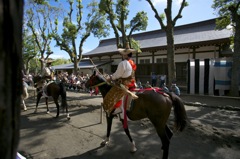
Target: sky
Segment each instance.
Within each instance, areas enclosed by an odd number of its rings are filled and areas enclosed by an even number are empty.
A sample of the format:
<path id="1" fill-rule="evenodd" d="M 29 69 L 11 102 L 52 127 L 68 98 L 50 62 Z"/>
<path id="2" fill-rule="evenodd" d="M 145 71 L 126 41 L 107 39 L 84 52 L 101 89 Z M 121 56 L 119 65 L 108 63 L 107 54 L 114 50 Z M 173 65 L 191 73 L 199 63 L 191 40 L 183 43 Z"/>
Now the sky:
<path id="1" fill-rule="evenodd" d="M 178 26 L 206 20 L 212 19 L 217 17 L 216 13 L 212 7 L 213 1 L 211 0 L 185 0 L 188 2 L 189 6 L 185 7 L 182 12 L 182 18 L 177 20 L 176 26 Z M 143 11 L 147 12 L 148 18 L 148 26 L 146 30 L 147 31 L 140 31 L 143 32 L 161 29 L 160 25 L 156 18 L 154 17 L 154 13 L 146 0 L 130 0 L 129 9 L 130 10 L 128 19 L 129 21 L 135 16 L 137 12 Z M 99 39 L 98 38 L 91 35 L 86 41 L 83 46 L 83 54 L 90 51 L 94 49 L 99 46 L 99 41 L 104 39 L 115 38 L 114 34 L 112 29 L 110 30 L 110 34 L 108 37 Z M 51 48 L 54 53 L 55 54 L 50 55 L 50 58 L 56 59 L 57 58 L 62 58 L 69 59 L 69 54 L 64 51 L 61 50 L 57 47 L 55 47 L 55 42 L 53 42 L 52 41 Z M 163 13 L 164 8 L 166 7 L 167 1 L 168 0 L 152 0 L 153 3 L 158 11 L 159 14 Z M 180 4 L 183 0 L 173 0 L 172 8 L 173 14 L 172 12 L 172 17 L 174 18 L 179 10 Z M 83 6 L 86 6 L 90 1 L 91 0 L 82 0 Z M 77 46 L 79 46 L 79 41 L 77 41 Z M 140 33 L 138 32 L 134 32 L 133 34 Z"/>

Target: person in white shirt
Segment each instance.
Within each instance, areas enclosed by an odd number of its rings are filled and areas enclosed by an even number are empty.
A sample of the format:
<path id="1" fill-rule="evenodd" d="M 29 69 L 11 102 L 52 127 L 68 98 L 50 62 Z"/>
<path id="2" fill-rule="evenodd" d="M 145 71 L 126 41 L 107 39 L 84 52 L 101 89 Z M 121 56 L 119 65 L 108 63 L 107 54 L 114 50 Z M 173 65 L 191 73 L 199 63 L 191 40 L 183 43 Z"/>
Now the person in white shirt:
<path id="1" fill-rule="evenodd" d="M 131 137 L 129 130 L 128 131 L 127 120 L 126 111 L 132 98 L 132 96 L 127 93 L 128 90 L 130 91 L 136 87 L 135 78 L 136 65 L 131 58 L 132 54 L 136 52 L 136 50 L 132 49 L 130 49 L 129 45 L 127 42 L 126 49 L 118 49 L 120 54 L 122 55 L 123 62 L 122 60 L 118 65 L 116 72 L 111 75 L 107 80 L 109 82 L 113 80 L 114 80 L 116 85 L 125 87 L 125 89 L 129 89 L 126 91 L 118 91 L 118 89 L 114 90 L 117 87 L 113 86 L 104 98 L 103 104 L 108 107 L 109 105 L 111 110 L 107 110 L 113 113 L 111 115 L 121 114 L 119 116 L 126 134 L 127 134 L 132 144 L 132 150 L 130 151 L 134 152 L 137 151 L 136 146 L 135 148 L 135 143 Z M 104 142 L 109 141 L 108 137 Z M 113 110 L 111 109 L 114 108 Z"/>
<path id="2" fill-rule="evenodd" d="M 48 81 L 51 80 L 53 80 L 53 76 L 52 76 L 54 71 L 53 70 L 51 66 L 51 65 L 53 61 L 51 60 L 47 60 L 41 59 L 39 60 L 43 61 L 43 65 L 44 65 L 42 73 L 42 77 Z"/>
<path id="3" fill-rule="evenodd" d="M 122 55 L 122 59 L 123 59 L 118 65 L 117 70 L 112 74 L 108 80 L 109 81 L 115 81 L 117 80 L 121 81 L 121 85 L 122 83 L 126 88 L 130 90 L 135 88 L 136 87 L 135 74 L 136 69 L 136 65 L 131 58 L 132 57 L 132 53 L 134 53 L 137 51 L 133 49 L 130 49 L 129 44 L 127 44 L 126 49 L 118 49 L 120 54 Z M 125 101 L 126 96 L 125 95 L 122 99 L 122 104 L 119 106 L 115 106 L 116 109 L 115 110 L 113 114 L 117 114 L 123 112 L 123 108 Z M 127 100 L 130 101 L 131 99 L 131 98 L 129 95 Z"/>

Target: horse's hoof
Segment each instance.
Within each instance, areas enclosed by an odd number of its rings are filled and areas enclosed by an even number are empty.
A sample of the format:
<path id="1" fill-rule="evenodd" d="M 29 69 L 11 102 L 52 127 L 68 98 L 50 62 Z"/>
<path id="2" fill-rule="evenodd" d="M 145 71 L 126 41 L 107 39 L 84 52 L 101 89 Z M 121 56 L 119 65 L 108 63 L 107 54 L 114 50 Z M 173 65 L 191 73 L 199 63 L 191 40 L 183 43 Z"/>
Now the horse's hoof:
<path id="1" fill-rule="evenodd" d="M 51 111 L 47 111 L 47 114 L 51 113 L 49 112 Z"/>
<path id="2" fill-rule="evenodd" d="M 137 148 L 135 147 L 134 148 L 133 147 L 131 151 L 129 152 L 134 153 L 137 151 Z"/>
<path id="3" fill-rule="evenodd" d="M 133 153 L 137 151 L 137 149 L 135 145 L 135 144 L 134 140 L 132 143 L 132 147 L 130 152 Z"/>
<path id="4" fill-rule="evenodd" d="M 67 119 L 70 120 L 71 118 L 69 114 L 67 114 Z"/>
<path id="5" fill-rule="evenodd" d="M 104 146 L 109 144 L 109 140 L 103 140 L 101 144 L 101 146 Z"/>

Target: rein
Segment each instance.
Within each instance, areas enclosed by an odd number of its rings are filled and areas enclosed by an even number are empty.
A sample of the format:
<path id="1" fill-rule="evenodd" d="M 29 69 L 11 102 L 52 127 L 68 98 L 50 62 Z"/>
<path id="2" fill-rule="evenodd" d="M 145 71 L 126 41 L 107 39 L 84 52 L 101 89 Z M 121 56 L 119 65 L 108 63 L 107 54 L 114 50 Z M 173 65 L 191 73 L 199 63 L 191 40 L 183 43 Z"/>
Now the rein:
<path id="1" fill-rule="evenodd" d="M 101 86 L 107 83 L 105 80 L 104 82 L 102 82 L 93 86 L 91 86 L 91 88 Z"/>

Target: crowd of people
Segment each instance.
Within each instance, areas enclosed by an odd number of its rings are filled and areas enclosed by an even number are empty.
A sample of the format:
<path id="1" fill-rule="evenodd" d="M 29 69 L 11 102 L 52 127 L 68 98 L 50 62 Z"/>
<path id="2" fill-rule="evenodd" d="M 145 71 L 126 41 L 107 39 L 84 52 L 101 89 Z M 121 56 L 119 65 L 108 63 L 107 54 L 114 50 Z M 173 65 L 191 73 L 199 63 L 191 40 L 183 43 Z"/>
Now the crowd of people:
<path id="1" fill-rule="evenodd" d="M 56 77 L 56 81 L 62 81 L 65 85 L 68 90 L 72 90 L 79 91 L 83 90 L 84 91 L 88 91 L 85 86 L 86 81 L 89 79 L 89 75 L 87 74 L 84 75 L 83 72 L 75 74 L 74 73 L 68 74 L 68 72 L 63 72 L 59 73 Z"/>
<path id="2" fill-rule="evenodd" d="M 89 79 L 89 75 L 87 74 L 84 75 L 83 72 L 75 74 L 74 73 L 68 74 L 68 72 L 62 72 L 58 74 L 55 73 L 51 66 L 52 61 L 43 61 L 44 64 L 45 62 L 45 66 L 43 71 L 41 75 L 49 80 L 58 81 L 56 82 L 62 81 L 64 84 L 67 90 L 72 90 L 80 92 L 81 91 L 93 93 L 98 94 L 98 90 L 97 89 L 91 90 L 93 89 L 88 90 L 85 86 L 86 81 Z M 176 82 L 173 82 L 171 86 L 168 88 L 166 84 L 166 75 L 156 75 L 153 71 L 151 74 L 151 85 L 149 81 L 145 82 L 147 83 L 143 85 L 139 79 L 135 82 L 136 87 L 141 89 L 145 88 L 154 87 L 158 87 L 162 88 L 165 92 L 173 92 L 177 95 L 179 96 L 180 94 L 180 90 L 178 86 L 177 87 Z M 33 74 L 30 73 L 26 75 L 23 75 L 23 81 L 29 85 L 27 86 L 33 86 Z"/>
<path id="3" fill-rule="evenodd" d="M 171 86 L 169 87 L 167 87 L 165 80 L 166 78 L 164 77 L 163 79 L 162 76 L 161 76 L 159 77 L 160 81 L 159 87 L 163 89 L 163 91 L 168 92 L 173 92 L 177 95 L 180 96 L 180 90 L 176 83 L 177 82 L 172 82 Z M 148 81 L 144 84 L 143 85 L 139 79 L 138 79 L 136 84 L 137 88 L 141 89 L 154 87 L 158 87 L 156 83 L 157 83 L 157 80 L 154 80 L 154 83 L 153 81 L 151 85 L 149 81 Z M 156 74 L 155 76 L 157 77 Z"/>

